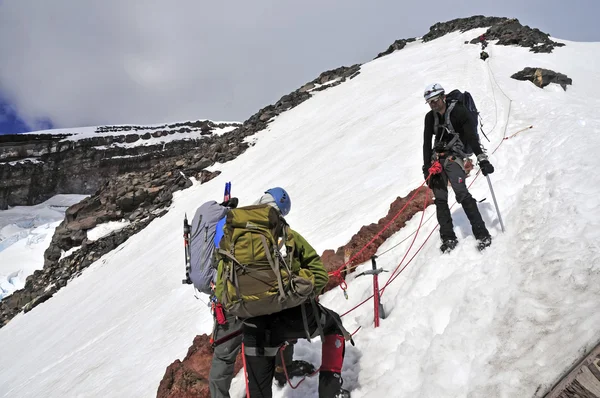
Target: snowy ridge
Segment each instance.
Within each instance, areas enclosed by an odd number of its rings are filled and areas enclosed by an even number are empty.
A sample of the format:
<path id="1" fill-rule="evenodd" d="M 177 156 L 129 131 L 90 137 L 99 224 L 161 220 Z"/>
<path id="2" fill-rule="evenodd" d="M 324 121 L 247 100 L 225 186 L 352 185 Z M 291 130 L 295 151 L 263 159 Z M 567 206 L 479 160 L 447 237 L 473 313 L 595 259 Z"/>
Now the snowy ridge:
<path id="1" fill-rule="evenodd" d="M 50 243 L 55 229 L 63 219 L 66 208 L 82 200 L 87 195 L 56 195 L 56 196 L 36 206 L 17 206 L 4 211 L 0 211 L 0 300 L 16 290 L 24 287 L 26 277 L 30 275 L 37 269 L 42 269 L 44 262 L 43 254 Z"/>
<path id="2" fill-rule="evenodd" d="M 70 135 L 64 139 L 70 141 L 103 136 L 119 135 L 124 134 L 133 133 L 141 135 L 158 131 L 167 131 L 171 130 L 176 131 L 183 127 L 187 127 L 201 121 L 193 121 L 184 121 L 172 124 L 153 124 L 141 126 L 131 125 L 120 125 L 92 126 L 71 128 L 44 130 L 28 132 L 23 134 L 37 134 Z M 237 122 L 213 122 L 215 124 L 237 125 L 241 123 Z M 229 126 L 224 128 L 229 130 Z"/>
<path id="3" fill-rule="evenodd" d="M 550 54 L 534 54 L 523 48 L 488 46 L 488 63 L 479 61 L 479 47 L 463 44 L 486 30 L 477 29 L 463 33 L 453 33 L 427 43 L 411 42 L 404 49 L 361 66 L 361 74 L 342 85 L 318 93 L 295 108 L 278 116 L 257 138 L 254 146 L 231 162 L 218 166 L 223 173 L 209 182 L 176 193 L 171 210 L 114 251 L 106 255 L 48 301 L 27 314 L 18 316 L 0 331 L 3 358 L 10 358 L 9 368 L 0 374 L 1 397 L 78 396 L 153 397 L 168 365 L 185 354 L 195 334 L 211 332 L 212 320 L 207 308 L 180 282 L 184 268 L 180 221 L 203 201 L 220 197 L 225 181 L 232 181 L 234 194 L 244 205 L 252 202 L 269 186 L 285 186 L 294 201 L 288 220 L 319 252 L 344 245 L 361 226 L 383 216 L 392 200 L 421 184 L 423 118 L 428 109 L 422 99 L 423 86 L 434 81 L 472 93 L 483 116 L 490 151 L 502 144 L 490 158 L 497 170 L 491 177 L 507 231 L 501 234 L 485 179 L 477 178 L 470 191 L 478 199 L 488 198 L 479 207 L 494 239 L 493 246 L 479 254 L 462 208 L 452 208 L 459 245 L 450 255 L 439 255 L 436 231 L 399 277 L 385 291 L 382 302 L 389 316 L 373 330 L 371 301 L 343 318 L 349 331 L 361 327 L 355 337 L 356 347 L 347 346 L 343 377 L 354 397 L 527 397 L 543 393 L 581 352 L 596 343 L 600 326 L 600 246 L 599 177 L 593 172 L 594 150 L 600 146 L 600 117 L 597 113 L 600 76 L 595 69 L 600 43 L 569 43 Z M 550 86 L 543 90 L 508 76 L 526 66 L 539 66 L 565 73 L 574 79 L 567 91 Z M 349 278 L 347 301 L 339 288 L 322 296 L 322 303 L 343 314 L 372 293 L 371 278 Z M 274 397 L 317 397 L 315 377 L 295 389 L 274 389 Z M 394 270 L 411 244 L 409 239 L 379 259 L 377 265 Z M 297 344 L 296 357 L 320 364 L 320 342 Z M 381 254 L 417 229 L 420 213 L 380 248 Z M 422 225 L 413 250 L 417 249 L 435 226 L 435 217 Z M 243 397 L 243 378 L 238 374 L 232 387 L 232 397 Z M 535 127 L 503 142 L 503 137 L 531 125 Z M 436 211 L 430 206 L 424 214 L 426 220 Z M 390 274 L 382 274 L 381 286 Z"/>

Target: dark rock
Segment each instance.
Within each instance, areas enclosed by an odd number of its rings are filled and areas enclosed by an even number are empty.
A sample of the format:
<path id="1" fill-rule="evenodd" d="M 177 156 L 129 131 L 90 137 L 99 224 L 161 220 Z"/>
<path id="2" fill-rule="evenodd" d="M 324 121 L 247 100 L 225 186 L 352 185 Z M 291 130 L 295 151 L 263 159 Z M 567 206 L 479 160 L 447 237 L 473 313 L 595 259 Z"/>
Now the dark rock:
<path id="1" fill-rule="evenodd" d="M 387 50 L 383 52 L 378 54 L 375 58 L 376 59 L 392 53 L 392 52 L 403 49 L 408 43 L 413 42 L 417 39 L 414 38 L 411 38 L 407 39 L 401 39 L 397 40 L 389 46 Z"/>
<path id="2" fill-rule="evenodd" d="M 423 42 L 427 42 L 441 37 L 449 33 L 457 31 L 464 32 L 472 29 L 481 28 L 488 28 L 488 30 L 484 33 L 486 40 L 498 40 L 497 45 L 516 45 L 524 47 L 529 47 L 532 52 L 541 52 L 550 53 L 556 47 L 564 46 L 564 44 L 550 40 L 549 35 L 540 31 L 539 29 L 533 29 L 528 26 L 524 26 L 516 19 L 512 19 L 501 17 L 487 17 L 480 15 L 470 17 L 454 19 L 446 22 L 439 22 L 431 26 L 429 32 L 422 37 Z M 397 50 L 404 48 L 406 44 L 415 40 L 415 38 L 397 40 L 385 51 L 377 55 L 376 59 L 389 54 Z M 469 43 L 476 44 L 480 43 L 479 37 L 472 39 Z"/>
<path id="3" fill-rule="evenodd" d="M 88 217 L 87 217 L 80 219 L 74 220 L 74 221 L 67 224 L 66 227 L 69 231 L 74 231 L 87 230 L 92 228 L 96 226 L 97 224 L 97 218 L 92 216 Z"/>
<path id="4" fill-rule="evenodd" d="M 540 88 L 545 87 L 551 83 L 559 84 L 566 92 L 567 85 L 572 85 L 572 79 L 568 77 L 564 74 L 541 68 L 526 67 L 523 70 L 512 75 L 511 78 L 523 81 L 530 81 Z"/>
<path id="5" fill-rule="evenodd" d="M 210 342 L 210 337 L 204 334 L 195 337 L 192 345 L 183 361 L 177 360 L 167 367 L 165 374 L 159 385 L 157 393 L 157 398 L 210 398 L 210 391 L 208 385 L 208 378 L 213 354 Z M 241 355 L 238 355 L 234 369 L 235 375 L 242 367 Z"/>
<path id="6" fill-rule="evenodd" d="M 135 207 L 134 205 L 135 201 L 134 193 L 133 192 L 129 192 L 119 197 L 117 201 L 117 206 L 121 209 L 126 212 L 133 211 Z"/>
<path id="7" fill-rule="evenodd" d="M 497 45 L 517 45 L 523 47 L 529 47 L 531 52 L 540 53 L 551 53 L 554 48 L 564 46 L 564 43 L 560 43 L 553 41 L 549 38 L 549 34 L 540 31 L 539 29 L 521 25 L 517 19 L 508 19 L 492 26 L 485 32 L 486 40 L 498 40 Z M 476 44 L 480 41 L 477 37 L 470 42 Z"/>
<path id="8" fill-rule="evenodd" d="M 199 180 L 201 184 L 205 183 L 211 180 L 220 174 L 221 174 L 221 171 L 216 170 L 218 171 L 211 172 L 206 170 L 202 170 L 198 176 L 198 180 Z"/>
<path id="9" fill-rule="evenodd" d="M 494 26 L 510 20 L 508 18 L 498 17 L 487 17 L 480 15 L 470 17 L 454 19 L 446 22 L 439 22 L 431 26 L 429 32 L 422 37 L 423 42 L 427 42 L 441 37 L 449 33 L 457 31 L 465 32 L 472 29 Z M 486 34 L 487 39 L 490 40 L 490 38 Z"/>

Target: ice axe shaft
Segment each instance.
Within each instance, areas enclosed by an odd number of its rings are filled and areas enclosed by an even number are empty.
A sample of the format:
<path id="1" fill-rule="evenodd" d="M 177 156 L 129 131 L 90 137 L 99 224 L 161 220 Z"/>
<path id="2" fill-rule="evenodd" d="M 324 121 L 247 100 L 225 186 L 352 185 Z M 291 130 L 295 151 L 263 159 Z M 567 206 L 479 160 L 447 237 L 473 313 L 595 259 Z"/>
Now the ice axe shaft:
<path id="1" fill-rule="evenodd" d="M 494 204 L 497 214 L 502 231 L 503 232 L 505 232 L 505 230 L 501 215 L 499 209 L 495 195 L 491 181 L 489 175 L 484 176 L 486 177 L 489 187 L 493 200 Z"/>

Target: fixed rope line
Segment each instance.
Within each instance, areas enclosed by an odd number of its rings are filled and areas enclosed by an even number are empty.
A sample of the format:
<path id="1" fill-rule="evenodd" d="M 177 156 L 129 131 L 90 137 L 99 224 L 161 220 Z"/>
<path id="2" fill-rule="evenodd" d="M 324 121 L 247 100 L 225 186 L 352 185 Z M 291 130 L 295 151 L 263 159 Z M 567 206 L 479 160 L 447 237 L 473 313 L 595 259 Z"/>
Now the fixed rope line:
<path id="1" fill-rule="evenodd" d="M 424 201 L 424 207 L 418 228 L 417 228 L 415 236 L 412 242 L 400 264 L 397 266 L 393 273 L 395 273 L 402 263 L 410 251 L 418 235 L 418 233 L 422 225 L 426 207 L 427 207 L 427 198 L 428 200 L 427 196 Z M 372 298 L 374 297 L 374 294 L 372 294 L 360 303 L 344 313 L 340 316 L 342 317 L 346 315 L 354 310 L 364 304 Z"/>
<path id="2" fill-rule="evenodd" d="M 367 247 L 371 245 L 376 239 L 380 237 L 382 233 L 386 231 L 407 207 L 420 191 L 426 183 L 428 181 L 424 181 L 406 203 L 390 221 L 365 245 L 347 261 L 343 264 L 336 270 L 328 273 L 329 275 L 341 277 L 341 271 L 349 265 L 361 254 L 365 251 Z M 349 269 L 356 268 L 357 265 L 354 266 Z"/>
<path id="3" fill-rule="evenodd" d="M 425 212 L 427 205 L 427 197 L 424 202 L 423 210 L 419 224 L 415 232 L 415 235 L 413 239 L 404 256 L 398 265 L 395 269 L 390 276 L 390 278 L 395 274 L 406 258 L 410 252 L 416 240 L 422 225 L 423 225 L 423 221 Z M 416 251 L 419 252 L 420 248 Z"/>
<path id="4" fill-rule="evenodd" d="M 495 79 L 494 81 L 493 77 L 489 63 L 485 63 L 488 71 L 488 77 L 489 75 L 492 90 L 495 109 L 495 121 L 494 125 L 490 131 L 490 132 L 495 130 L 498 120 L 498 108 L 494 87 Z"/>
<path id="5" fill-rule="evenodd" d="M 417 232 L 416 228 L 415 230 L 401 241 L 383 252 L 378 255 L 377 256 L 377 257 L 381 257 L 388 253 L 389 252 L 394 249 L 398 246 L 406 241 Z M 432 214 L 427 218 L 423 224 L 427 224 L 434 216 L 436 214 Z"/>
<path id="6" fill-rule="evenodd" d="M 507 140 L 512 138 L 514 137 L 518 134 L 529 129 L 532 129 L 533 127 L 533 125 L 531 125 L 527 127 L 518 131 L 515 133 L 507 137 L 504 137 L 503 140 Z"/>

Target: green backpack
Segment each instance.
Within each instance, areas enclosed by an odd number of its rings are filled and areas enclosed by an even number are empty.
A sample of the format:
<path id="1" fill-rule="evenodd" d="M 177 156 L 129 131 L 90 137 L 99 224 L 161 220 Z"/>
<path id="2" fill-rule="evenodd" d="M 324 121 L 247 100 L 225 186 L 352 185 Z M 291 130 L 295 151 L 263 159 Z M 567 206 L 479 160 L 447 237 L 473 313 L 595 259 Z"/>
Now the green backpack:
<path id="1" fill-rule="evenodd" d="M 300 268 L 298 260 L 293 268 L 294 254 L 293 233 L 279 212 L 269 205 L 255 205 L 229 210 L 224 228 L 224 235 L 220 242 L 218 254 L 220 259 L 218 267 L 215 295 L 228 313 L 241 318 L 246 318 L 274 313 L 300 305 L 312 296 L 314 288 L 314 276 L 310 270 Z M 287 251 L 285 258 L 281 253 L 284 243 Z"/>

